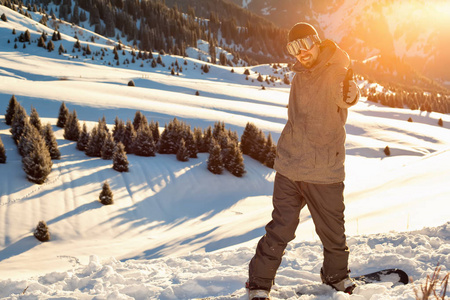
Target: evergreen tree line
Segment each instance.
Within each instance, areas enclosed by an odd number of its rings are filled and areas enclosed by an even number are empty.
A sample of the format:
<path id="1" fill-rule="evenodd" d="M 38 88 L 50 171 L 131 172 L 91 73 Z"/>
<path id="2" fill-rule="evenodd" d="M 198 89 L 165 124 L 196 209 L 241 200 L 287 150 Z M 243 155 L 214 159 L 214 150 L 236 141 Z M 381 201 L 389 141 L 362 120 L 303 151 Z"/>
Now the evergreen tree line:
<path id="1" fill-rule="evenodd" d="M 365 91 L 368 100 L 376 103 L 395 108 L 403 108 L 407 107 L 413 110 L 418 110 L 422 111 L 443 113 L 446 114 L 450 113 L 450 96 L 438 93 L 410 92 L 396 88 L 390 88 L 383 92 L 375 91 L 377 90 L 373 87 Z"/>
<path id="2" fill-rule="evenodd" d="M 89 132 L 85 122 L 81 128 L 75 110 L 70 113 L 63 101 L 60 108 L 57 125 L 64 128 L 64 138 L 77 142 L 77 149 L 85 152 L 89 156 L 107 159 L 113 159 L 113 168 L 119 171 L 128 171 L 127 155 L 132 154 L 149 157 L 158 154 L 174 154 L 179 161 L 187 161 L 192 158 L 197 158 L 198 153 L 209 153 L 207 169 L 216 174 L 220 174 L 225 170 L 238 177 L 245 175 L 245 167 L 242 154 L 248 154 L 269 167 L 273 167 L 273 161 L 275 157 L 276 148 L 272 141 L 271 135 L 266 139 L 264 133 L 251 123 L 247 124 L 240 143 L 237 133 L 225 128 L 225 122 L 217 122 L 213 125 L 203 130 L 197 127 L 192 130 L 188 124 L 175 118 L 164 126 L 162 133 L 159 132 L 159 123 L 154 121 L 148 122 L 147 118 L 139 111 L 136 112 L 132 122 L 129 118 L 126 123 L 117 117 L 112 132 L 107 128 L 105 118 L 99 120 L 98 124 Z"/>
<path id="3" fill-rule="evenodd" d="M 22 157 L 23 168 L 29 180 L 36 183 L 40 184 L 44 183 L 51 171 L 53 163 L 52 159 L 60 159 L 60 152 L 50 123 L 42 125 L 39 115 L 35 108 L 31 106 L 31 114 L 28 116 L 24 107 L 19 103 L 13 94 L 9 102 L 5 116 L 5 120 L 6 124 L 11 126 L 11 134 L 13 139 L 17 145 L 19 153 Z M 0 148 L 0 153 L 2 152 Z"/>
<path id="4" fill-rule="evenodd" d="M 247 123 L 243 133 L 241 137 L 241 141 L 240 146 L 242 153 L 248 155 L 253 158 L 270 168 L 273 168 L 274 162 L 276 155 L 276 146 L 273 142 L 271 134 L 269 133 L 266 139 L 264 132 L 255 125 L 251 122 Z"/>
<path id="5" fill-rule="evenodd" d="M 58 127 L 64 128 L 64 133 L 63 135 L 65 139 L 77 142 L 76 148 L 91 157 L 101 157 L 106 160 L 113 160 L 113 169 L 120 172 L 127 172 L 129 163 L 127 157 L 125 146 L 121 140 L 115 140 L 113 134 L 110 133 L 108 127 L 107 127 L 105 118 L 99 119 L 98 123 L 89 133 L 85 121 L 81 128 L 76 111 L 75 109 L 70 113 L 64 102 L 60 106 L 57 122 Z"/>

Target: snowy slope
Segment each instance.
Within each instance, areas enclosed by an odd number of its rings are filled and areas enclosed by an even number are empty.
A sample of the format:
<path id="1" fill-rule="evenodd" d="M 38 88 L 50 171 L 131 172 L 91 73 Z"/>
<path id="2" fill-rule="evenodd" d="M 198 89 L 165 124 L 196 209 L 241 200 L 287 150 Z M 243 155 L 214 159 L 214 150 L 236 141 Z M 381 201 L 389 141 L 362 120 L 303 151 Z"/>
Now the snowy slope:
<path id="1" fill-rule="evenodd" d="M 64 101 L 70 110 L 76 109 L 79 119 L 91 128 L 104 116 L 111 127 L 116 116 L 124 120 L 132 119 L 136 110 L 142 111 L 149 120 L 159 121 L 161 127 L 176 117 L 194 126 L 206 127 L 220 120 L 240 135 L 249 120 L 277 140 L 285 123 L 289 87 L 278 81 L 261 90 L 261 83 L 256 81 L 257 73 L 276 75 L 270 66 L 251 66 L 249 80 L 245 80 L 244 69 L 212 65 L 208 73 L 201 72 L 199 67 L 207 63 L 196 59 L 163 55 L 164 67 L 152 68 L 148 62 L 116 66 L 110 46 L 97 42 L 89 47 L 94 51 L 110 47 L 103 61 L 71 57 L 72 40 L 68 37 L 61 41 L 70 52 L 61 56 L 31 44 L 24 48 L 13 49 L 12 28 L 31 31 L 35 40 L 39 35 L 40 26 L 1 6 L 0 13 L 6 12 L 9 22 L 0 22 L 0 135 L 7 152 L 7 163 L 0 166 L 0 296 L 9 299 L 191 299 L 206 297 L 213 299 L 245 299 L 246 269 L 258 239 L 264 232 L 263 227 L 270 219 L 274 171 L 245 156 L 246 175 L 241 179 L 228 174 L 213 175 L 206 168 L 207 155 L 180 163 L 172 154 L 147 158 L 129 155 L 130 173 L 118 173 L 111 168 L 111 161 L 88 157 L 75 149 L 75 143 L 63 139 L 63 130 L 55 126 L 60 104 Z M 448 210 L 450 146 L 449 115 L 388 108 L 363 100 L 349 112 L 347 147 L 346 214 L 351 254 L 350 266 L 355 275 L 391 266 L 404 268 L 420 285 L 438 262 L 446 273 L 450 265 L 449 218 Z M 362 287 L 359 295 L 347 296 L 320 285 L 321 248 L 306 208 L 302 213 L 296 240 L 290 245 L 278 275 L 273 299 L 414 299 L 413 285 L 388 288 L 385 284 Z M 46 183 L 38 185 L 28 182 L 21 167 L 21 160 L 4 119 L 9 99 L 13 93 L 28 112 L 33 104 L 44 122 L 52 123 L 62 156 L 56 161 Z M 31 235 L 39 220 L 47 220 L 52 236 L 51 242 L 41 244 Z M 97 200 L 104 180 L 109 182 L 114 194 L 115 205 L 103 207 Z M 169 67 L 175 61 L 181 62 L 187 62 L 179 76 L 171 75 Z M 60 26 L 61 33 L 70 35 L 71 27 Z M 388 144 L 393 155 L 386 157 L 382 152 Z M 436 125 L 439 118 L 444 119 L 444 128 Z M 126 86 L 131 79 L 137 87 Z"/>

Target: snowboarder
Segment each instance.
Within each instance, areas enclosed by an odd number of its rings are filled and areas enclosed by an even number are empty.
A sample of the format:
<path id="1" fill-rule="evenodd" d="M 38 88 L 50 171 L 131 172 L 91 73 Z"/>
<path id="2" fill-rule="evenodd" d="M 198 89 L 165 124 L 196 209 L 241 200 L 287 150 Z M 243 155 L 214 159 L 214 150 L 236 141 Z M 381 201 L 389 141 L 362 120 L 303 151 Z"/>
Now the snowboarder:
<path id="1" fill-rule="evenodd" d="M 274 168 L 277 172 L 274 183 L 272 220 L 265 226 L 266 232 L 257 245 L 256 252 L 249 265 L 249 278 L 247 285 L 250 300 L 268 299 L 276 273 L 288 242 L 294 239 L 299 220 L 300 210 L 307 204 L 315 225 L 316 231 L 323 245 L 324 259 L 320 274 L 323 282 L 340 291 L 351 293 L 356 283 L 349 277 L 348 260 L 349 251 L 346 241 L 344 222 L 344 178 L 345 142 L 346 134 L 344 126 L 347 118 L 347 109 L 358 102 L 360 92 L 352 76 L 349 56 L 335 42 L 328 40 L 321 41 L 315 28 L 310 24 L 301 22 L 294 25 L 288 33 L 287 51 L 298 60 L 292 68 L 295 73 L 290 92 L 288 110 L 288 120 L 279 138 Z"/>

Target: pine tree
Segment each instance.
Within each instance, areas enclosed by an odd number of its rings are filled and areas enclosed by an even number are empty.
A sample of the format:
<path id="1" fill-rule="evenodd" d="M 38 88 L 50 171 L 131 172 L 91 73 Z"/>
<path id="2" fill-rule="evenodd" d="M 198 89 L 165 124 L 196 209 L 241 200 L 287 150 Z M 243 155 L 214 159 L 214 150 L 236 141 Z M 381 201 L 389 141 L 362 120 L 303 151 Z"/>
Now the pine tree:
<path id="1" fill-rule="evenodd" d="M 197 153 L 200 152 L 203 147 L 203 143 L 204 143 L 203 139 L 203 135 L 202 130 L 200 127 L 195 127 L 194 130 L 194 139 L 197 151 Z"/>
<path id="2" fill-rule="evenodd" d="M 134 150 L 136 155 L 143 156 L 155 156 L 156 148 L 156 146 L 150 128 L 147 126 L 141 126 L 138 130 L 134 146 Z"/>
<path id="3" fill-rule="evenodd" d="M 136 111 L 135 116 L 133 121 L 133 125 L 136 132 L 138 131 L 141 126 L 148 126 L 148 122 L 146 117 L 139 111 Z"/>
<path id="4" fill-rule="evenodd" d="M 48 124 L 43 128 L 42 135 L 45 141 L 50 154 L 51 159 L 59 159 L 61 155 L 60 150 L 59 152 L 58 146 L 52 127 L 50 123 L 46 123 Z"/>
<path id="5" fill-rule="evenodd" d="M 65 124 L 64 129 L 64 138 L 68 140 L 74 141 L 78 141 L 78 139 L 80 135 L 81 130 L 80 129 L 79 121 L 77 115 L 76 110 L 73 110 L 73 112 L 68 114 L 69 115 Z"/>
<path id="6" fill-rule="evenodd" d="M 79 138 L 77 142 L 77 149 L 81 151 L 85 151 L 89 141 L 90 134 L 88 133 L 86 124 L 84 121 L 82 128 Z"/>
<path id="7" fill-rule="evenodd" d="M 56 125 L 61 128 L 65 128 L 64 127 L 69 116 L 69 111 L 64 102 L 63 102 L 60 107 L 59 111 L 59 115 L 57 120 L 57 124 Z"/>
<path id="8" fill-rule="evenodd" d="M 123 142 L 126 129 L 124 121 L 119 119 L 117 116 L 115 119 L 115 125 L 113 129 L 113 136 L 116 143 L 121 142 Z"/>
<path id="9" fill-rule="evenodd" d="M 89 135 L 89 139 L 85 150 L 86 155 L 92 157 L 100 157 L 102 156 L 101 152 L 103 147 L 104 137 L 102 137 L 102 135 L 106 136 L 106 133 L 102 133 L 103 130 L 99 129 L 99 127 L 97 124 L 92 130 Z"/>
<path id="10" fill-rule="evenodd" d="M 16 95 L 12 95 L 9 102 L 5 116 L 5 121 L 7 125 L 11 125 L 16 110 L 18 106 L 20 106 L 15 96 Z"/>
<path id="11" fill-rule="evenodd" d="M 116 143 L 115 142 L 111 134 L 107 133 L 101 150 L 101 157 L 106 160 L 111 160 L 113 157 Z"/>
<path id="12" fill-rule="evenodd" d="M 169 144 L 169 132 L 167 124 L 165 124 L 165 127 L 159 139 L 157 146 L 158 153 L 162 154 L 166 154 L 170 152 L 168 152 Z"/>
<path id="13" fill-rule="evenodd" d="M 34 145 L 33 140 L 39 138 L 38 135 L 41 135 L 40 134 L 35 127 L 30 124 L 29 119 L 29 118 L 24 119 L 24 124 L 23 129 L 18 142 L 17 141 L 18 150 L 19 154 L 23 157 L 29 154 L 32 150 Z"/>
<path id="14" fill-rule="evenodd" d="M 231 159 L 228 164 L 227 170 L 233 175 L 237 177 L 242 177 L 246 172 L 242 153 L 237 145 L 238 144 L 233 144 L 231 150 L 230 150 L 232 158 Z"/>
<path id="15" fill-rule="evenodd" d="M 234 144 L 229 137 L 228 134 L 223 131 L 221 132 L 220 132 L 218 137 L 216 140 L 219 145 L 220 145 L 222 158 L 223 163 L 225 168 L 227 167 L 233 158 L 234 157 L 234 153 L 232 153 L 233 148 Z"/>
<path id="16" fill-rule="evenodd" d="M 194 136 L 194 133 L 191 131 L 190 126 L 187 126 L 184 133 L 185 146 L 189 154 L 189 157 L 192 158 L 197 158 L 198 151 Z"/>
<path id="17" fill-rule="evenodd" d="M 33 144 L 31 151 L 27 155 L 23 157 L 22 161 L 24 170 L 29 180 L 38 184 L 44 183 L 48 175 L 50 174 L 53 164 L 51 160 L 50 154 L 43 138 L 39 134 L 38 137 L 32 139 Z"/>
<path id="18" fill-rule="evenodd" d="M 66 51 L 62 43 L 61 43 L 58 49 L 59 56 L 60 54 L 61 56 L 61 54 L 66 52 Z M 60 125 L 59 127 L 61 127 Z"/>
<path id="19" fill-rule="evenodd" d="M 149 126 L 149 127 L 152 132 L 152 134 L 155 144 L 157 144 L 159 140 L 160 136 L 159 129 L 159 123 L 157 120 L 156 122 L 152 121 L 151 122 Z"/>
<path id="20" fill-rule="evenodd" d="M 124 144 L 126 152 L 129 154 L 135 153 L 134 152 L 134 143 L 136 139 L 136 132 L 133 125 L 130 120 L 127 120 L 127 122 L 125 128 L 124 136 L 122 142 Z"/>
<path id="21" fill-rule="evenodd" d="M 107 181 L 105 181 L 102 187 L 102 190 L 100 194 L 99 195 L 99 201 L 104 205 L 109 205 L 113 204 L 113 194 Z"/>
<path id="22" fill-rule="evenodd" d="M 55 48 L 55 46 L 53 42 L 51 41 L 53 40 L 50 40 L 47 45 L 47 50 L 50 52 L 54 50 Z"/>
<path id="23" fill-rule="evenodd" d="M 186 147 L 185 143 L 184 138 L 181 138 L 179 144 L 177 154 L 176 153 L 177 160 L 182 161 L 184 162 L 189 160 L 189 152 L 187 148 Z"/>
<path id="24" fill-rule="evenodd" d="M 34 235 L 39 241 L 44 242 L 49 241 L 50 239 L 50 235 L 48 227 L 45 221 L 39 221 L 39 222 L 34 232 Z"/>
<path id="25" fill-rule="evenodd" d="M 6 164 L 6 160 L 7 158 L 5 148 L 1 138 L 0 139 L 0 163 L 4 164 L 5 162 Z"/>
<path id="26" fill-rule="evenodd" d="M 120 172 L 127 172 L 129 163 L 127 158 L 127 154 L 126 154 L 124 145 L 120 142 L 116 145 L 115 151 L 113 157 L 113 169 Z"/>
<path id="27" fill-rule="evenodd" d="M 211 146 L 210 147 L 209 156 L 208 160 L 207 165 L 208 170 L 214 174 L 221 174 L 223 171 L 224 166 L 223 164 L 220 145 L 214 140 Z"/>
<path id="28" fill-rule="evenodd" d="M 212 144 L 213 139 L 212 128 L 213 127 L 209 126 L 204 130 L 203 137 L 203 141 L 202 146 L 199 150 L 199 152 L 206 153 L 208 153 Z"/>
<path id="29" fill-rule="evenodd" d="M 31 125 L 32 125 L 39 131 L 43 130 L 42 129 L 42 126 L 40 118 L 38 113 L 36 109 L 32 106 L 31 109 L 30 117 L 30 121 Z"/>
<path id="30" fill-rule="evenodd" d="M 18 143 L 24 129 L 25 123 L 27 119 L 28 121 L 28 116 L 23 106 L 19 105 L 15 107 L 15 112 L 13 117 L 10 131 L 13 139 L 16 143 L 17 144 Z"/>
<path id="31" fill-rule="evenodd" d="M 257 160 L 261 160 L 260 154 L 265 144 L 265 138 L 264 133 L 260 130 L 252 123 L 247 123 L 243 133 L 241 137 L 241 141 L 240 145 L 242 153 L 248 155 Z"/>
<path id="32" fill-rule="evenodd" d="M 263 162 L 267 167 L 272 168 L 273 168 L 274 163 L 276 156 L 276 146 L 273 142 L 271 134 L 269 132 L 268 138 L 266 142 L 264 153 L 264 158 L 263 156 L 264 161 Z"/>

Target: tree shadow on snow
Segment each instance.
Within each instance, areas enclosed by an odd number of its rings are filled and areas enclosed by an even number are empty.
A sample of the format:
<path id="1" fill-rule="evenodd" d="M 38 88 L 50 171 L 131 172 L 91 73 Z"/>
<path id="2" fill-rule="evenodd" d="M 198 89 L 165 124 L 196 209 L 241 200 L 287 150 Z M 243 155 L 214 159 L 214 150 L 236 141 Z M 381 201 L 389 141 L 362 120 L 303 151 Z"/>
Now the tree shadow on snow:
<path id="1" fill-rule="evenodd" d="M 40 244 L 40 242 L 33 236 L 27 236 L 23 238 L 12 244 L 8 246 L 4 249 L 0 251 L 0 261 L 2 261 L 21 254 L 26 252 L 30 250 Z"/>
<path id="2" fill-rule="evenodd" d="M 87 211 L 97 209 L 102 207 L 103 205 L 98 201 L 92 201 L 92 202 L 79 206 L 73 210 L 65 213 L 55 218 L 48 221 L 47 220 L 47 225 L 51 225 L 70 217 L 77 215 L 79 215 Z"/>

